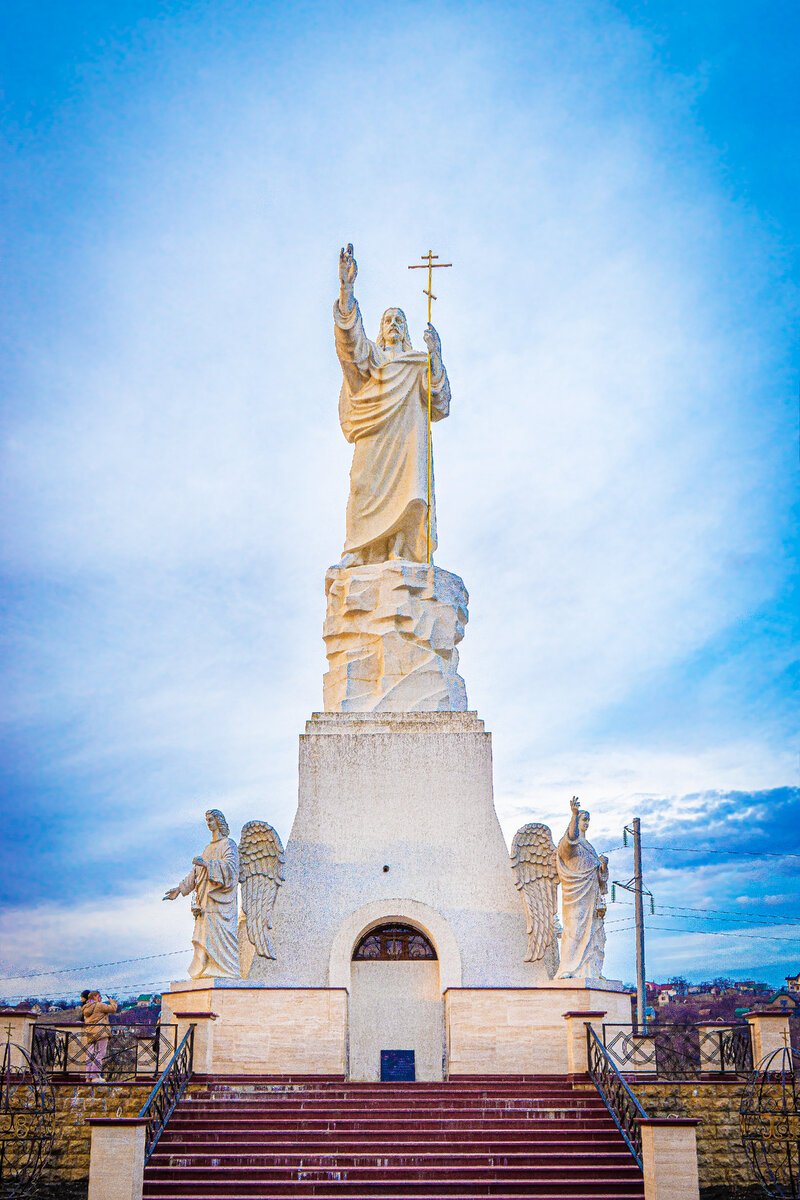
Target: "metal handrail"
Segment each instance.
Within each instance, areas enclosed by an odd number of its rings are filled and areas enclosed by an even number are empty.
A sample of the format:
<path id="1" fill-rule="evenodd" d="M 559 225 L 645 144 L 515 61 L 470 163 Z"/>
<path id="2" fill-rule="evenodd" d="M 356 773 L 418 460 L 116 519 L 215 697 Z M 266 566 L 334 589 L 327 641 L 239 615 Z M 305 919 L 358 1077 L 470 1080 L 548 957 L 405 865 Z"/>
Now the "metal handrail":
<path id="1" fill-rule="evenodd" d="M 616 1065 L 591 1025 L 586 1022 L 588 1072 L 605 1105 L 638 1165 L 642 1170 L 642 1143 L 640 1119 L 648 1119 L 644 1109 L 620 1073 Z"/>
<path id="2" fill-rule="evenodd" d="M 177 1024 L 111 1024 L 101 1028 L 105 1046 L 102 1065 L 102 1076 L 109 1082 L 121 1082 L 127 1079 L 157 1078 L 165 1061 L 169 1061 L 175 1053 L 177 1037 Z M 32 1057 L 51 1075 L 84 1075 L 87 1070 L 87 1060 L 93 1045 L 91 1028 L 82 1024 L 65 1028 L 57 1024 L 36 1024 L 33 1029 L 32 1042 Z"/>
<path id="3" fill-rule="evenodd" d="M 168 1120 L 182 1096 L 193 1072 L 193 1058 L 194 1024 L 190 1026 L 172 1058 L 165 1068 L 139 1114 L 139 1118 L 147 1120 L 145 1139 L 145 1165 L 149 1159 Z"/>
<path id="4" fill-rule="evenodd" d="M 750 1030 L 746 1023 L 726 1023 L 718 1025 L 704 1022 L 685 1024 L 650 1024 L 645 1034 L 632 1024 L 612 1022 L 603 1024 L 603 1043 L 608 1053 L 620 1069 L 637 1074 L 646 1073 L 665 1079 L 690 1079 L 713 1073 L 742 1076 L 749 1074 L 753 1068 Z"/>

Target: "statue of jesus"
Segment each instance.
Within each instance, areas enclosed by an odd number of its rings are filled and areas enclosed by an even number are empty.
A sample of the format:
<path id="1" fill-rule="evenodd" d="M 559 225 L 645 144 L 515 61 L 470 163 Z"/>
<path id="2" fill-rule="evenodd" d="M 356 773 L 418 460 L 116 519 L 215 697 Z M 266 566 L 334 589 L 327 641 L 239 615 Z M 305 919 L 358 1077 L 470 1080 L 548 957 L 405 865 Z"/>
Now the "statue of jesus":
<path id="1" fill-rule="evenodd" d="M 343 434 L 354 446 L 347 511 L 346 537 L 341 566 L 348 567 L 400 559 L 427 562 L 427 415 L 428 353 L 412 350 L 405 314 L 397 307 L 384 311 L 377 340 L 367 338 L 354 292 L 357 266 L 350 243 L 339 258 L 340 295 L 334 306 L 335 344 L 344 377 L 339 400 L 339 415 Z M 450 389 L 441 354 L 440 338 L 430 323 L 423 334 L 431 359 L 431 419 L 436 422 L 449 414 Z M 437 546 L 434 496 L 431 485 L 431 550 Z"/>

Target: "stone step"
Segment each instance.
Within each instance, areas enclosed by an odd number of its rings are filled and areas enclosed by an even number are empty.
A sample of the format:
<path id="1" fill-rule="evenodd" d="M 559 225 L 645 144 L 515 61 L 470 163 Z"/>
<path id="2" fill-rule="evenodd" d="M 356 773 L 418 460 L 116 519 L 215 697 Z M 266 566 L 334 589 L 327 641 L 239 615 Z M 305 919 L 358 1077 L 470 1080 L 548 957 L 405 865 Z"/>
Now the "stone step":
<path id="1" fill-rule="evenodd" d="M 212 1129 L 201 1131 L 190 1129 L 163 1133 L 156 1152 L 179 1154 L 207 1146 L 210 1153 L 217 1151 L 223 1142 L 225 1150 L 247 1152 L 256 1144 L 273 1154 L 290 1152 L 329 1153 L 334 1146 L 337 1153 L 376 1153 L 391 1148 L 393 1152 L 424 1152 L 434 1147 L 451 1152 L 471 1151 L 477 1142 L 484 1153 L 497 1153 L 509 1151 L 534 1152 L 551 1149 L 563 1154 L 566 1142 L 570 1150 L 574 1145 L 574 1131 L 538 1131 L 521 1137 L 518 1131 L 490 1130 L 484 1129 L 443 1131 L 434 1138 L 422 1138 L 419 1131 L 392 1132 L 386 1135 L 353 1130 L 345 1135 L 321 1137 L 316 1131 L 292 1131 L 291 1135 L 284 1133 L 281 1139 L 253 1130 L 225 1130 Z M 581 1141 L 591 1147 L 592 1153 L 603 1148 L 618 1149 L 619 1139 L 615 1126 L 582 1134 Z"/>
<path id="2" fill-rule="evenodd" d="M 316 1152 L 294 1149 L 280 1151 L 268 1145 L 257 1151 L 251 1146 L 235 1148 L 229 1144 L 223 1148 L 159 1148 L 150 1159 L 150 1167 L 154 1177 L 160 1172 L 186 1168 L 194 1170 L 255 1169 L 275 1172 L 286 1169 L 303 1174 L 307 1171 L 367 1171 L 402 1168 L 425 1171 L 435 1169 L 454 1170 L 464 1168 L 486 1170 L 498 1167 L 522 1170 L 565 1169 L 565 1148 L 501 1150 L 494 1153 L 473 1150 L 402 1150 L 390 1145 L 371 1152 L 345 1152 L 339 1146 Z M 626 1173 L 636 1169 L 629 1152 L 605 1148 L 592 1154 L 591 1168 L 605 1172 Z M 588 1163 L 575 1168 L 582 1171 L 590 1169 Z"/>
<path id="3" fill-rule="evenodd" d="M 424 1196 L 426 1200 L 456 1200 L 482 1196 L 491 1196 L 493 1200 L 517 1200 L 520 1195 L 536 1196 L 536 1200 L 630 1200 L 630 1197 L 644 1198 L 643 1185 L 636 1190 L 626 1183 L 623 1190 L 612 1189 L 592 1192 L 547 1188 L 533 1192 L 498 1190 L 443 1191 L 435 1187 L 427 1192 L 399 1190 L 395 1187 L 390 1191 L 385 1190 L 375 1193 L 383 1200 L 410 1200 L 414 1197 Z M 241 1193 L 236 1190 L 195 1190 L 191 1193 L 166 1190 L 170 1185 L 158 1185 L 155 1189 L 145 1185 L 144 1194 L 150 1200 L 175 1200 L 190 1195 L 192 1200 L 241 1200 Z M 338 1197 L 353 1195 L 352 1191 L 327 1187 L 314 1187 L 302 1193 L 295 1190 L 270 1192 L 270 1200 L 296 1200 L 297 1195 L 307 1195 L 323 1200 L 334 1200 Z"/>
<path id="4" fill-rule="evenodd" d="M 384 1135 L 405 1131 L 424 1133 L 432 1135 L 450 1131 L 486 1130 L 486 1121 L 477 1115 L 474 1119 L 456 1122 L 447 1117 L 422 1121 L 410 1118 L 403 1124 L 372 1118 L 304 1119 L 300 1128 L 308 1132 L 319 1131 L 336 1135 L 355 1130 Z M 525 1118 L 508 1118 L 503 1127 L 513 1131 L 562 1131 L 573 1139 L 581 1137 L 584 1132 L 609 1130 L 615 1128 L 608 1114 L 586 1121 L 570 1117 L 532 1122 Z M 203 1126 L 180 1110 L 169 1121 L 169 1130 L 185 1129 L 238 1131 L 243 1127 L 239 1118 L 218 1118 Z M 255 1131 L 279 1133 L 298 1128 L 297 1118 L 288 1118 L 282 1121 L 277 1118 L 247 1121 L 247 1127 Z"/>
<path id="5" fill-rule="evenodd" d="M 263 1200 L 268 1197 L 280 1200 L 294 1200 L 298 1197 L 314 1197 L 318 1200 L 332 1200 L 336 1197 L 379 1197 L 383 1200 L 411 1200 L 416 1197 L 424 1197 L 430 1200 L 490 1196 L 495 1200 L 527 1197 L 539 1200 L 628 1200 L 632 1197 L 642 1200 L 645 1192 L 641 1180 L 612 1182 L 533 1181 L 528 1179 L 498 1181 L 493 1175 L 467 1182 L 432 1180 L 424 1182 L 391 1181 L 386 1179 L 375 1182 L 338 1182 L 252 1183 L 216 1184 L 213 1180 L 184 1182 L 166 1181 L 145 1185 L 143 1195 L 150 1200 Z"/>

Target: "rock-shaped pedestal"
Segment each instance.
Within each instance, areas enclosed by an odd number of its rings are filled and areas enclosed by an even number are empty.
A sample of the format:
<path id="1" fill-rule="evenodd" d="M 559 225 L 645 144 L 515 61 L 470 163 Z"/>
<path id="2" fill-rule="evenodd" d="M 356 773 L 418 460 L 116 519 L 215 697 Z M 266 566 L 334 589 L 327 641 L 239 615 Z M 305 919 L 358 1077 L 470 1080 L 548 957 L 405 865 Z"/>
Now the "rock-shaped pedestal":
<path id="1" fill-rule="evenodd" d="M 329 668 L 324 678 L 324 708 L 326 712 L 426 712 L 467 711 L 466 685 L 458 672 L 458 650 L 468 618 L 468 594 L 461 578 L 436 566 L 405 561 L 389 561 L 378 564 L 356 567 L 331 567 L 326 574 L 327 611 L 323 633 Z"/>

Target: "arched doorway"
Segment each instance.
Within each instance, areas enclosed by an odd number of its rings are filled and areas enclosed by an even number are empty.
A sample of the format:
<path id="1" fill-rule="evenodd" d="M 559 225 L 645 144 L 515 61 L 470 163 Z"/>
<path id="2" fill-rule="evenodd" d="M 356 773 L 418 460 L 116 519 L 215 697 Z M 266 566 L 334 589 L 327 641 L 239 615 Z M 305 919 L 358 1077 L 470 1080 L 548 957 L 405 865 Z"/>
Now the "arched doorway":
<path id="1" fill-rule="evenodd" d="M 444 1039 L 443 1012 L 438 955 L 432 941 L 420 928 L 394 920 L 375 925 L 364 932 L 357 940 L 352 953 L 350 999 L 350 1079 L 374 1081 L 389 1077 L 399 1068 L 402 1077 L 409 1077 L 402 1067 L 413 1063 L 413 1078 L 420 1080 L 438 1080 L 442 1078 Z"/>

